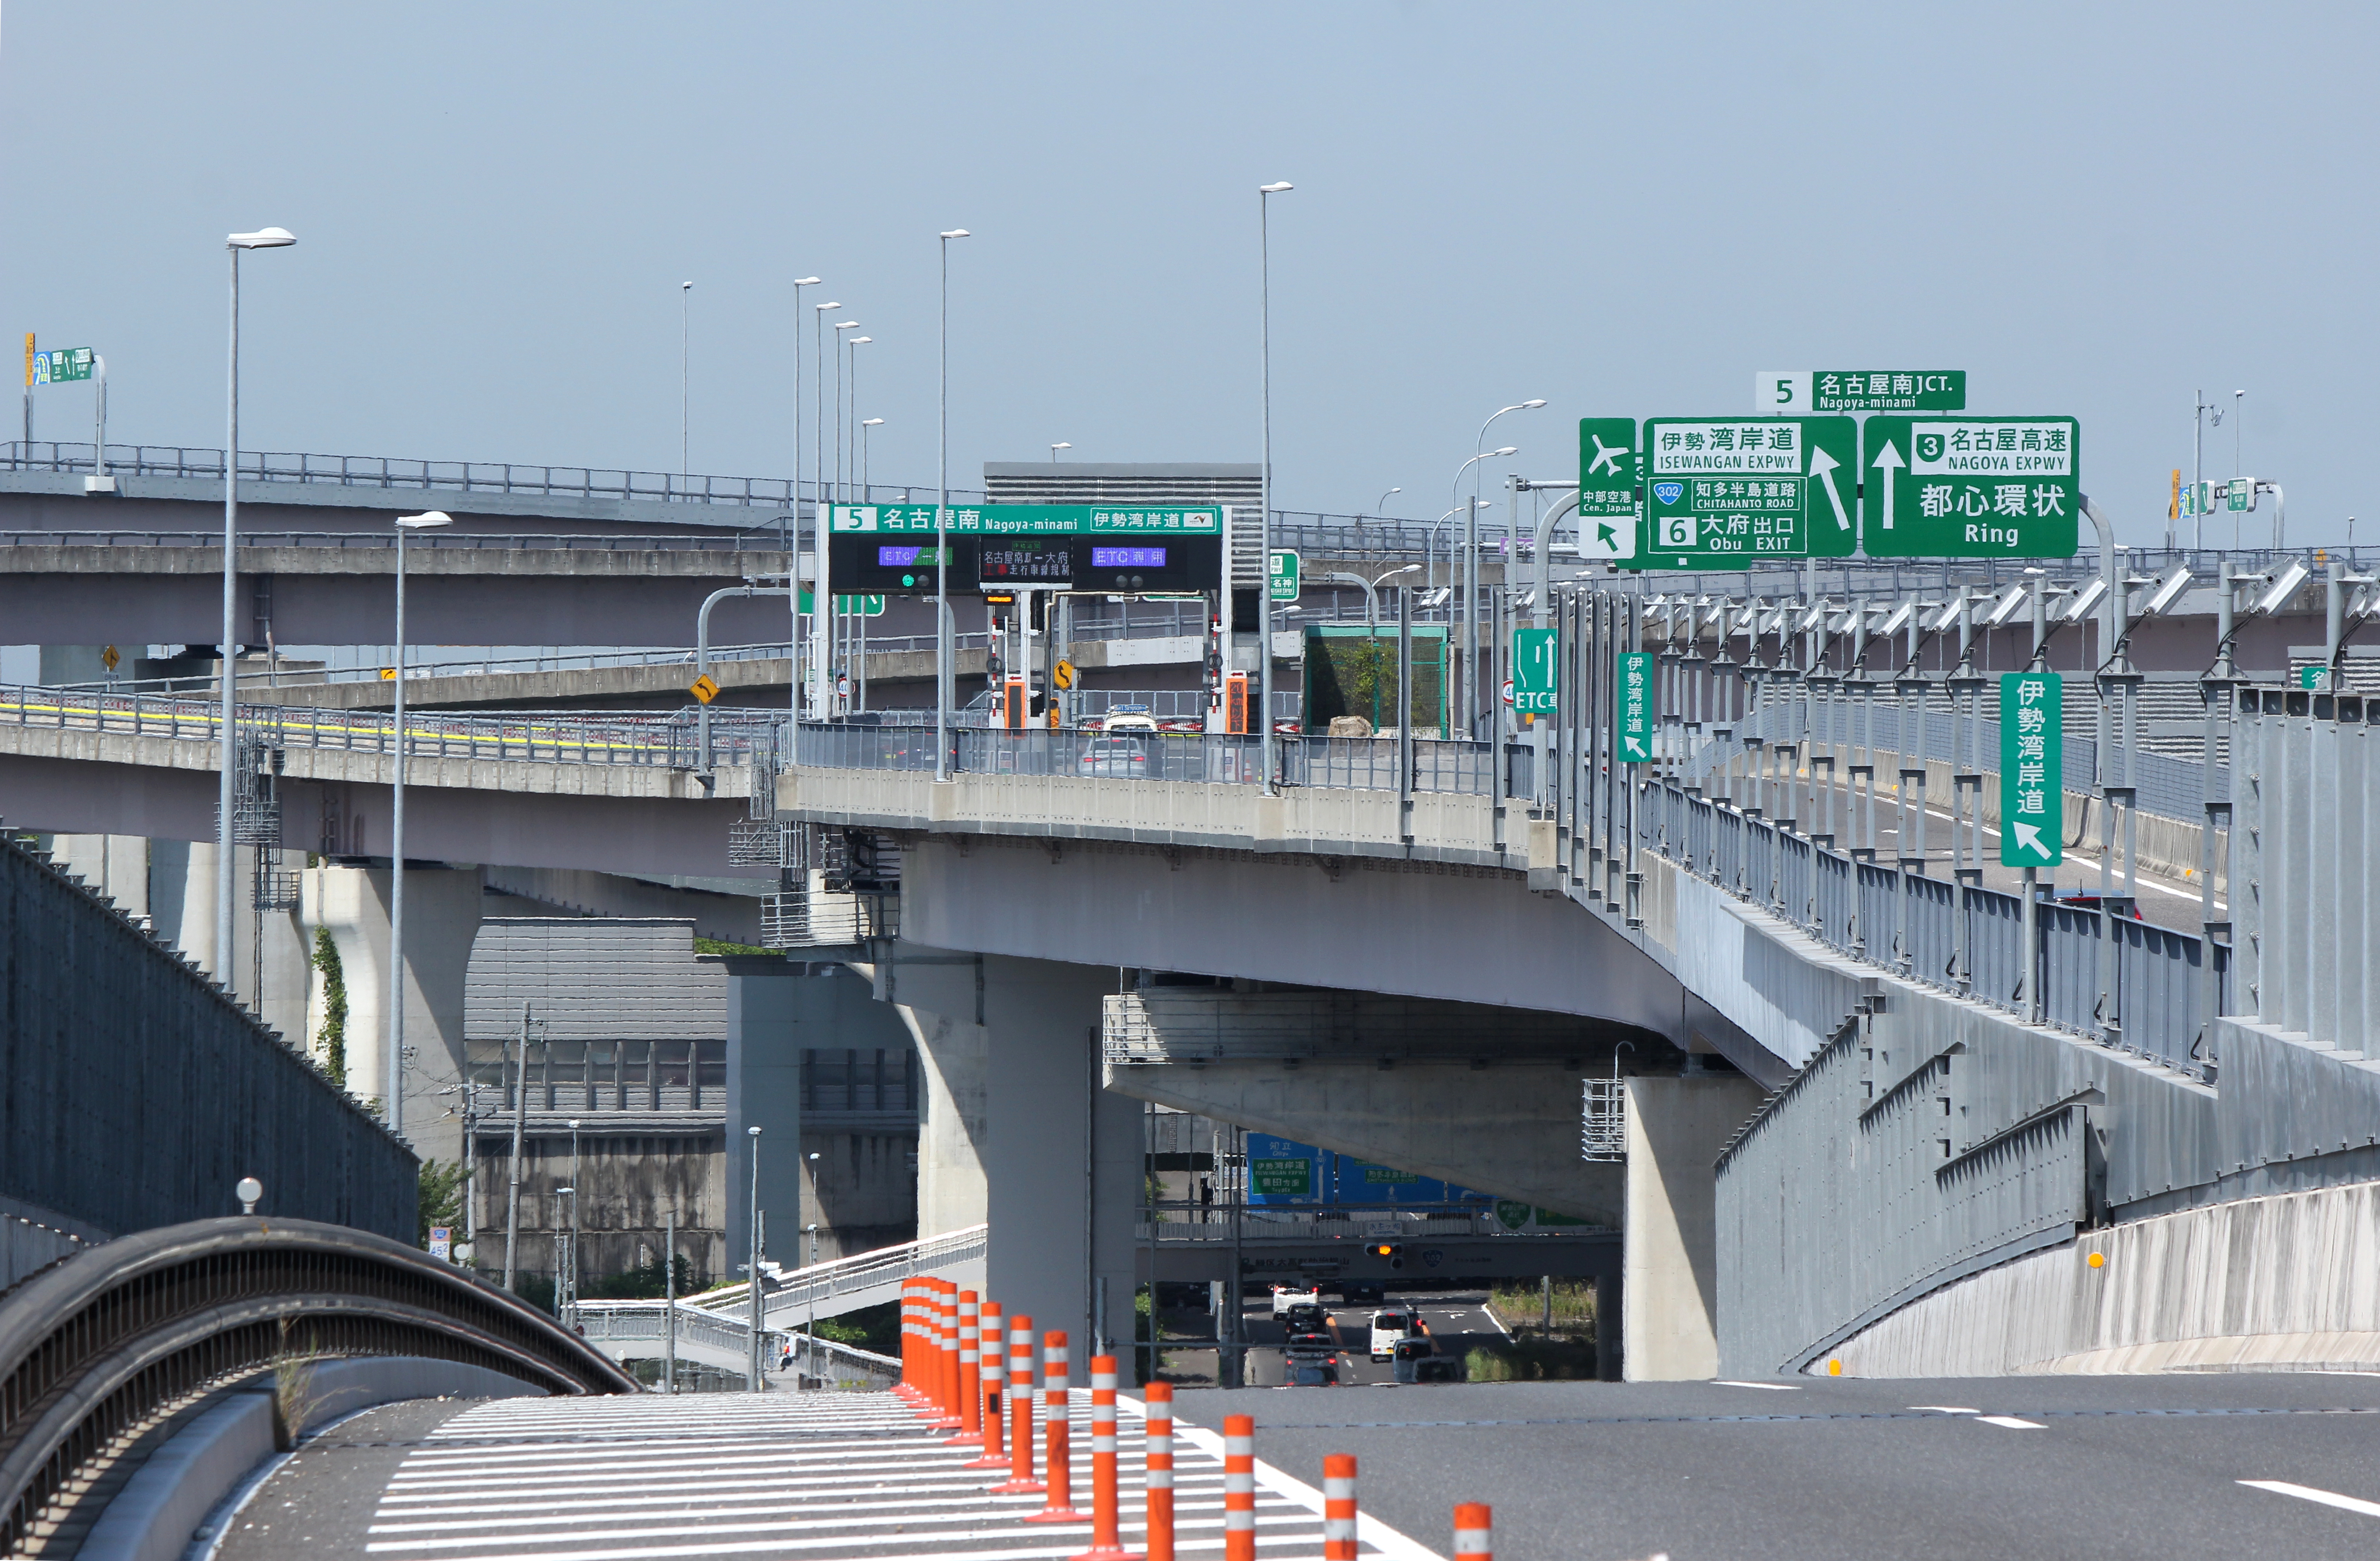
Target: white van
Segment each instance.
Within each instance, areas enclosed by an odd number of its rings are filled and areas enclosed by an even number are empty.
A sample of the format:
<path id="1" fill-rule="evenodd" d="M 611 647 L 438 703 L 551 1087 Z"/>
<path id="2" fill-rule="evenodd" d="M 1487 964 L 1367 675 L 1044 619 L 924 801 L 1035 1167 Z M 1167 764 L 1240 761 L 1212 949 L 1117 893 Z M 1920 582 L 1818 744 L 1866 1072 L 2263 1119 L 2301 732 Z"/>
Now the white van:
<path id="1" fill-rule="evenodd" d="M 1369 1353 L 1373 1361 L 1385 1361 L 1390 1359 L 1399 1341 L 1422 1335 L 1423 1331 L 1418 1317 L 1410 1311 L 1397 1309 L 1376 1311 L 1370 1317 Z"/>

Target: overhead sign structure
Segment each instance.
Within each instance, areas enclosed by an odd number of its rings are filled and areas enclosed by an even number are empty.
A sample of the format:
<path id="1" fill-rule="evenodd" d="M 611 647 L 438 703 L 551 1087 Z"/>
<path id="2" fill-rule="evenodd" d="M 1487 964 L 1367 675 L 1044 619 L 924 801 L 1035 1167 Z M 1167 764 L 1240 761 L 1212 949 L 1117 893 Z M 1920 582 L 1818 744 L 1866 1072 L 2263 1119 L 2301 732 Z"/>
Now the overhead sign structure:
<path id="1" fill-rule="evenodd" d="M 1616 705 L 1618 750 L 1621 762 L 1630 763 L 1649 762 L 1653 757 L 1651 747 L 1653 652 L 1621 652 L 1617 656 L 1619 699 Z"/>
<path id="2" fill-rule="evenodd" d="M 1268 555 L 1268 600 L 1276 603 L 1294 603 L 1299 599 L 1301 579 L 1301 555 L 1291 550 L 1273 550 Z"/>
<path id="3" fill-rule="evenodd" d="M 1586 418 L 1580 421 L 1580 474 L 1576 511 L 1581 559 L 1619 560 L 1635 556 L 1643 510 L 1636 421 L 1629 418 Z"/>
<path id="4" fill-rule="evenodd" d="M 1802 415 L 1812 413 L 1920 412 L 1961 411 L 1966 408 L 1966 371 L 1762 371 L 1755 375 L 1755 411 L 1766 414 Z"/>
<path id="5" fill-rule="evenodd" d="M 835 610 L 842 615 L 871 617 L 883 616 L 888 599 L 882 594 L 852 595 L 837 594 L 832 598 Z M 798 610 L 805 616 L 814 611 L 814 592 L 806 586 L 801 589 Z"/>
<path id="6" fill-rule="evenodd" d="M 2252 512 L 2255 507 L 2256 479 L 2248 477 L 2235 477 L 2223 491 L 2225 498 L 2225 507 L 2228 512 Z"/>
<path id="7" fill-rule="evenodd" d="M 1779 417 L 1729 419 L 1648 419 L 1643 424 L 1645 506 L 1635 567 L 1741 569 L 1757 561 L 1850 555 L 1855 548 L 1857 423 L 1849 417 Z"/>
<path id="8" fill-rule="evenodd" d="M 943 564 L 954 588 L 1090 590 L 1117 593 L 1204 591 L 1217 589 L 1221 577 L 1222 506 L 1211 506 L 985 505 L 950 507 L 941 532 L 949 556 L 939 557 L 935 505 L 837 506 L 829 508 L 829 578 L 834 588 L 871 593 L 931 593 Z"/>
<path id="9" fill-rule="evenodd" d="M 2062 861 L 2062 677 L 2055 673 L 2028 672 L 2005 674 L 2000 679 L 2000 862 L 2009 867 L 2055 867 Z"/>
<path id="10" fill-rule="evenodd" d="M 2079 477 L 2079 422 L 2071 417 L 1933 419 L 1879 415 L 1866 421 L 1861 442 L 1864 482 L 1863 548 L 1869 556 L 1977 557 L 1983 556 L 2070 557 L 2077 552 L 2082 493 Z"/>
<path id="11" fill-rule="evenodd" d="M 1251 1188 L 1257 1194 L 1270 1196 L 1310 1196 L 1314 1190 L 1314 1163 L 1309 1157 L 1250 1158 L 1248 1166 Z"/>
<path id="12" fill-rule="evenodd" d="M 28 383 L 40 384 L 66 383 L 91 379 L 93 372 L 94 353 L 91 348 L 54 349 L 32 353 L 32 379 Z"/>
<path id="13" fill-rule="evenodd" d="M 1510 702 L 1516 713 L 1551 714 L 1558 709 L 1557 631 L 1551 628 L 1516 628 L 1513 633 Z"/>

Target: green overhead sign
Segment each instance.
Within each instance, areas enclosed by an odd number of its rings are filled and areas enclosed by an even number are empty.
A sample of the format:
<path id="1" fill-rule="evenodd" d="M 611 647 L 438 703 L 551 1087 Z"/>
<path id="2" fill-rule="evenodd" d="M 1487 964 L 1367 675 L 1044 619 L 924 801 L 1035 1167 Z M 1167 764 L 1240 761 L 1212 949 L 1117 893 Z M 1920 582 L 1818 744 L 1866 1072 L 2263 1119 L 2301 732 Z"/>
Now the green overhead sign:
<path id="1" fill-rule="evenodd" d="M 1966 371 L 1764 371 L 1755 375 L 1755 411 L 1767 414 L 1961 411 L 1966 406 Z"/>
<path id="2" fill-rule="evenodd" d="M 2001 864 L 2011 867 L 2056 867 L 2062 860 L 2062 678 L 2055 673 L 2005 673 L 1999 682 Z"/>
<path id="3" fill-rule="evenodd" d="M 93 373 L 94 351 L 89 348 L 44 350 L 33 354 L 33 376 L 30 383 L 40 384 L 66 383 L 91 379 Z"/>
<path id="4" fill-rule="evenodd" d="M 1858 424 L 1849 417 L 1764 417 L 1726 419 L 1650 419 L 1643 423 L 1646 504 L 1634 567 L 1740 569 L 1762 561 L 1852 555 L 1856 543 Z"/>
<path id="5" fill-rule="evenodd" d="M 1251 1187 L 1257 1194 L 1277 1196 L 1306 1196 L 1314 1192 L 1314 1162 L 1307 1158 L 1253 1158 L 1248 1162 Z"/>
<path id="6" fill-rule="evenodd" d="M 1581 559 L 1623 560 L 1634 556 L 1642 510 L 1641 470 L 1638 462 L 1636 421 L 1629 418 L 1586 418 L 1580 421 L 1580 485 L 1578 490 L 1577 524 Z"/>
<path id="7" fill-rule="evenodd" d="M 1220 536 L 1221 506 L 1036 505 L 951 506 L 945 530 L 953 534 L 1179 534 Z M 932 532 L 937 530 L 935 505 L 831 505 L 830 528 L 832 533 Z"/>
<path id="8" fill-rule="evenodd" d="M 2071 557 L 2079 546 L 2079 421 L 2067 417 L 1934 419 L 1879 415 L 1867 420 L 1863 433 L 1864 551 L 1870 556 L 1973 557 Z"/>

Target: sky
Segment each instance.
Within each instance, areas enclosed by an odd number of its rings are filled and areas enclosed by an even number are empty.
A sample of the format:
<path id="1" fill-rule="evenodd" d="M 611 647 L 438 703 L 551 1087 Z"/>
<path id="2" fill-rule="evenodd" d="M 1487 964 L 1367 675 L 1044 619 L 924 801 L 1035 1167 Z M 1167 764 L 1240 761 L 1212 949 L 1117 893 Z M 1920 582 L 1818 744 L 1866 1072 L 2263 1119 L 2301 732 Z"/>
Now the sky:
<path id="1" fill-rule="evenodd" d="M 868 465 L 877 482 L 936 482 L 937 231 L 969 228 L 949 250 L 949 472 L 972 488 L 987 460 L 1182 461 L 1253 461 L 1260 452 L 1258 185 L 1282 179 L 1269 227 L 1275 504 L 1333 512 L 1437 518 L 1489 412 L 1536 396 L 1491 433 L 1521 451 L 1488 472 L 1575 479 L 1578 417 L 1742 414 L 1760 369 L 1966 369 L 1974 412 L 2080 417 L 2083 483 L 2131 543 L 2162 537 L 2170 471 L 2190 467 L 2195 396 L 2243 411 L 2205 431 L 2204 470 L 2284 483 L 2293 542 L 2338 542 L 2360 504 L 2380 388 L 2361 368 L 2373 346 L 2377 11 L 2345 6 L 1069 5 L 161 4 L 6 0 L 0 15 L 0 195 L 15 241 L 0 249 L 0 326 L 108 357 L 111 442 L 223 443 L 225 232 L 280 225 L 300 243 L 244 262 L 242 427 L 248 448 L 669 470 L 681 464 L 681 282 L 687 344 L 686 457 L 695 472 L 784 477 L 795 470 L 795 277 L 857 326 L 856 414 L 879 418 Z M 90 389 L 39 390 L 36 437 L 89 439 Z"/>

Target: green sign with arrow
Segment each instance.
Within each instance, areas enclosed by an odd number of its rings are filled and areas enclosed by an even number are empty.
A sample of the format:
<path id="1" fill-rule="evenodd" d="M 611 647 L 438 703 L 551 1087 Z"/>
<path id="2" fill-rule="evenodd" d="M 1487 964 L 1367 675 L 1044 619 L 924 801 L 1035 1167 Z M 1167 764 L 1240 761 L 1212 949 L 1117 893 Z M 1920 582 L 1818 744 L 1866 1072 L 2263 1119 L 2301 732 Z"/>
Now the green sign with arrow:
<path id="1" fill-rule="evenodd" d="M 1645 652 L 1623 652 L 1617 654 L 1618 701 L 1616 706 L 1619 757 L 1623 763 L 1651 762 L 1652 690 L 1654 653 Z"/>
<path id="2" fill-rule="evenodd" d="M 1880 415 L 1866 420 L 1863 438 L 1863 543 L 1869 556 L 1977 557 L 1981 556 L 2070 557 L 2077 552 L 2082 493 L 2079 482 L 2079 423 L 2074 418 L 1932 418 Z"/>
<path id="3" fill-rule="evenodd" d="M 1580 480 L 1577 512 L 1581 559 L 1623 560 L 1635 556 L 1641 510 L 1641 470 L 1638 462 L 1636 421 L 1625 418 L 1586 418 L 1580 421 Z"/>
<path id="4" fill-rule="evenodd" d="M 1999 699 L 2001 865 L 2012 867 L 2056 867 L 2062 860 L 2062 678 L 2054 673 L 2030 672 L 2002 675 Z"/>
<path id="5" fill-rule="evenodd" d="M 1635 567 L 1742 569 L 1762 560 L 1851 555 L 1855 547 L 1857 422 L 1850 417 L 1754 417 L 1725 419 L 1651 419 L 1643 423 L 1647 500 Z"/>
<path id="6" fill-rule="evenodd" d="M 1512 709 L 1519 713 L 1553 713 L 1557 709 L 1558 678 L 1556 630 L 1549 628 L 1518 628 L 1513 631 L 1512 658 Z"/>

